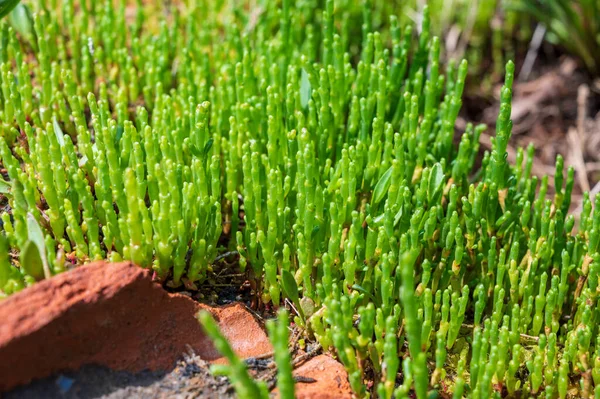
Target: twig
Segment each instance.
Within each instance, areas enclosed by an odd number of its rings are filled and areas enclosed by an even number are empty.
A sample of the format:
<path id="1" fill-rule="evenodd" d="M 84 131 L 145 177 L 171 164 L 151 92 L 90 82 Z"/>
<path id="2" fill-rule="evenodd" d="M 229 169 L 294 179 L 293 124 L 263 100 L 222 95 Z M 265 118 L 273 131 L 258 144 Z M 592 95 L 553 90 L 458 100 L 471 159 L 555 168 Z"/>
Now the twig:
<path id="1" fill-rule="evenodd" d="M 293 332 L 293 334 L 288 345 L 291 351 L 295 352 L 296 345 L 299 340 L 301 335 L 302 335 L 302 330 L 298 327 L 296 326 L 295 328 L 291 328 Z"/>
<path id="2" fill-rule="evenodd" d="M 293 363 L 294 368 L 305 362 L 318 355 L 320 349 L 321 349 L 320 345 L 319 345 L 310 351 L 302 354 L 294 358 Z"/>
<path id="3" fill-rule="evenodd" d="M 466 49 L 471 40 L 480 5 L 478 0 L 476 0 L 471 2 L 470 11 L 467 16 L 466 25 L 460 37 L 455 56 L 458 58 L 462 58 L 466 51 Z"/>
<path id="4" fill-rule="evenodd" d="M 239 252 L 237 251 L 230 251 L 225 253 L 224 253 L 216 257 L 215 256 L 214 262 L 216 262 L 229 256 L 234 255 L 239 255 Z"/>
<path id="5" fill-rule="evenodd" d="M 268 359 L 274 356 L 274 352 L 272 351 L 269 352 L 255 356 L 254 356 L 248 359 L 256 359 L 261 360 Z"/>
<path id="6" fill-rule="evenodd" d="M 249 306 L 245 304 L 244 303 L 244 307 L 253 314 L 253 315 L 264 323 L 264 321 L 265 319 L 257 312 Z"/>
<path id="7" fill-rule="evenodd" d="M 215 276 L 219 278 L 224 278 L 241 277 L 246 275 L 243 273 L 238 273 L 236 274 L 229 274 L 223 275 L 219 274 Z"/>
<path id="8" fill-rule="evenodd" d="M 588 172 L 596 172 L 600 171 L 600 162 L 586 162 L 585 165 Z M 593 191 L 593 188 L 592 189 Z"/>
<path id="9" fill-rule="evenodd" d="M 285 301 L 286 304 L 290 306 L 293 311 L 294 311 L 296 315 L 300 316 L 300 314 L 292 302 L 286 298 Z"/>
<path id="10" fill-rule="evenodd" d="M 215 283 L 217 284 L 211 284 L 210 287 L 229 287 L 236 286 L 236 284 L 221 284 Z"/>
<path id="11" fill-rule="evenodd" d="M 460 36 L 460 29 L 457 25 L 452 25 L 448 32 L 445 36 L 445 47 L 448 54 L 450 55 L 445 58 L 450 58 L 454 57 L 455 53 L 456 53 Z"/>
<path id="12" fill-rule="evenodd" d="M 531 39 L 526 57 L 524 63 L 518 76 L 518 81 L 526 81 L 529 77 L 534 65 L 538 55 L 540 47 L 546 32 L 546 27 L 541 24 L 538 24 Z"/>
<path id="13" fill-rule="evenodd" d="M 298 376 L 294 376 L 294 378 L 295 382 L 306 383 L 314 383 L 318 381 L 314 378 L 302 376 L 296 375 Z"/>
<path id="14" fill-rule="evenodd" d="M 529 335 L 520 333 L 520 338 L 525 341 L 532 341 L 536 343 L 539 341 L 539 337 Z"/>
<path id="15" fill-rule="evenodd" d="M 578 87 L 577 98 L 577 131 L 580 137 L 581 141 L 584 145 L 586 140 L 585 122 L 588 116 L 588 102 L 590 90 L 586 84 L 583 84 Z"/>

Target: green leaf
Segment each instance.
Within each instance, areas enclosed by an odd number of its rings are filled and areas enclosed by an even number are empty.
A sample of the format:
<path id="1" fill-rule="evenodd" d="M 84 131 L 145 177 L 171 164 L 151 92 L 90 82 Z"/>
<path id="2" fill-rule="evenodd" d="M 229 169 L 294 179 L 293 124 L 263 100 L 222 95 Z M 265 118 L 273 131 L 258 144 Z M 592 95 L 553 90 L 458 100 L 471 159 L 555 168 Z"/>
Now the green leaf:
<path id="1" fill-rule="evenodd" d="M 70 204 L 75 204 L 79 203 L 79 198 L 77 192 L 73 187 L 69 187 L 66 192 L 65 195 L 65 197 L 72 203 Z"/>
<path id="2" fill-rule="evenodd" d="M 44 279 L 44 268 L 42 258 L 40 254 L 39 250 L 36 244 L 32 241 L 28 240 L 21 251 L 20 258 L 21 267 L 22 267 L 26 274 L 30 275 L 38 281 Z"/>
<path id="3" fill-rule="evenodd" d="M 384 221 L 385 217 L 385 213 L 382 213 L 373 219 L 373 224 L 376 226 L 380 226 L 383 221 Z"/>
<path id="4" fill-rule="evenodd" d="M 0 28 L 0 61 L 2 62 L 6 62 L 8 56 L 7 53 L 8 44 L 9 36 L 8 32 L 9 26 L 5 23 L 4 26 Z"/>
<path id="5" fill-rule="evenodd" d="M 44 275 L 48 278 L 50 277 L 50 273 L 46 255 L 45 240 L 43 232 L 39 224 L 35 218 L 30 212 L 27 215 L 28 240 L 34 243 L 38 250 L 42 263 Z M 37 278 L 33 273 L 32 276 Z"/>
<path id="6" fill-rule="evenodd" d="M 205 159 L 207 158 L 209 152 L 212 147 L 214 142 L 214 138 L 210 138 L 205 144 L 201 152 L 196 145 L 190 145 L 190 150 L 192 154 L 198 158 Z"/>
<path id="7" fill-rule="evenodd" d="M 315 312 L 315 304 L 313 300 L 308 297 L 304 296 L 300 301 L 300 305 L 302 309 L 302 311 L 306 316 L 307 317 L 311 317 Z"/>
<path id="8" fill-rule="evenodd" d="M 54 116 L 53 121 L 53 126 L 54 132 L 60 147 L 64 147 L 64 134 L 60 126 L 57 121 L 56 116 Z"/>
<path id="9" fill-rule="evenodd" d="M 376 185 L 373 191 L 373 196 L 372 203 L 375 205 L 379 203 L 384 197 L 386 195 L 391 183 L 392 167 L 389 167 L 388 169 L 382 176 Z"/>
<path id="10" fill-rule="evenodd" d="M 5 181 L 1 178 L 0 179 L 0 194 L 8 194 L 10 193 L 11 185 L 10 183 Z"/>
<path id="11" fill-rule="evenodd" d="M 433 165 L 430 171 L 428 182 L 428 189 L 427 194 L 429 203 L 432 203 L 439 193 L 443 187 L 444 181 L 444 174 L 441 164 L 437 163 Z"/>
<path id="12" fill-rule="evenodd" d="M 314 239 L 316 235 L 317 235 L 320 230 L 320 226 L 318 225 L 314 225 L 311 234 L 311 239 Z"/>
<path id="13" fill-rule="evenodd" d="M 12 11 L 20 1 L 21 0 L 0 0 L 0 18 L 2 18 Z"/>
<path id="14" fill-rule="evenodd" d="M 124 127 L 120 125 L 118 126 L 117 127 L 116 132 L 114 140 L 114 144 L 117 149 L 119 146 L 119 144 L 124 132 Z"/>
<path id="15" fill-rule="evenodd" d="M 209 152 L 212 147 L 214 140 L 213 138 L 210 138 L 206 143 L 203 150 L 202 154 L 204 158 L 206 158 Z"/>
<path id="16" fill-rule="evenodd" d="M 296 282 L 292 274 L 288 270 L 282 269 L 282 286 L 285 293 L 290 299 L 294 304 L 299 301 L 298 291 L 298 287 Z"/>
<path id="17" fill-rule="evenodd" d="M 13 184 L 14 206 L 18 208 L 23 210 L 27 210 L 28 209 L 28 205 L 24 195 L 24 189 L 22 183 L 18 180 L 14 180 Z"/>
<path id="18" fill-rule="evenodd" d="M 198 158 L 202 158 L 202 154 L 198 148 L 194 145 L 190 145 L 190 147 L 189 147 L 192 154 L 194 156 Z"/>
<path id="19" fill-rule="evenodd" d="M 302 108 L 306 108 L 311 97 L 312 91 L 311 85 L 309 79 L 308 74 L 303 68 L 301 72 L 300 91 L 300 100 Z"/>
<path id="20" fill-rule="evenodd" d="M 27 213 L 28 239 L 33 242 L 41 249 L 45 248 L 45 244 L 44 235 L 39 224 L 35 218 L 32 213 Z"/>
<path id="21" fill-rule="evenodd" d="M 87 155 L 86 157 L 85 155 L 80 158 L 78 164 L 80 169 L 81 168 L 82 168 L 87 164 L 88 160 Z"/>
<path id="22" fill-rule="evenodd" d="M 403 215 L 403 211 L 404 207 L 401 207 L 397 213 L 394 218 L 394 226 L 395 228 L 401 219 Z"/>
<path id="23" fill-rule="evenodd" d="M 210 366 L 210 371 L 213 375 L 218 376 L 229 376 L 230 374 L 230 370 L 231 370 L 229 365 L 224 365 L 216 364 Z"/>
<path id="24" fill-rule="evenodd" d="M 373 295 L 368 291 L 361 286 L 357 284 L 353 284 L 352 289 L 358 291 L 363 294 L 367 296 L 373 303 L 376 303 L 376 301 Z"/>
<path id="25" fill-rule="evenodd" d="M 34 24 L 32 15 L 30 9 L 25 4 L 21 3 L 16 6 L 9 15 L 9 21 L 14 30 L 31 42 L 34 36 L 34 32 L 33 27 Z"/>
<path id="26" fill-rule="evenodd" d="M 287 297 L 292 301 L 300 315 L 302 319 L 305 319 L 302 307 L 299 300 L 298 291 L 298 287 L 293 275 L 287 270 L 283 269 L 281 277 L 282 277 L 282 287 Z"/>

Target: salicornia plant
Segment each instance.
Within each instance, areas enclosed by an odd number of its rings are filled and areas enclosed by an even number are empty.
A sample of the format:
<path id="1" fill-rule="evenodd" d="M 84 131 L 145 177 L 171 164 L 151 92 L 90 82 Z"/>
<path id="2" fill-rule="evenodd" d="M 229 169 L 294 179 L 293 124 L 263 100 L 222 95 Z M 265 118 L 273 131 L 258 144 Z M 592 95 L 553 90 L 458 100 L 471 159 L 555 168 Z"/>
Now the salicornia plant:
<path id="1" fill-rule="evenodd" d="M 212 340 L 217 350 L 224 356 L 228 363 L 225 365 L 215 365 L 211 366 L 211 372 L 217 375 L 223 375 L 228 377 L 235 390 L 237 396 L 241 399 L 264 399 L 268 398 L 268 391 L 265 382 L 256 382 L 250 375 L 244 362 L 235 353 L 221 332 L 216 322 L 208 311 L 202 311 L 198 314 L 198 318 L 202 325 L 206 333 Z"/>
<path id="2" fill-rule="evenodd" d="M 274 356 L 277 367 L 277 386 L 279 390 L 280 399 L 295 399 L 294 386 L 295 381 L 292 372 L 292 361 L 290 353 L 288 349 L 289 334 L 288 330 L 289 322 L 289 317 L 287 311 L 282 307 L 278 313 L 278 317 L 277 322 L 270 320 L 267 323 L 267 328 L 271 342 L 274 348 Z"/>
<path id="3" fill-rule="evenodd" d="M 367 1 L 361 16 L 349 11 L 350 2 L 264 1 L 249 10 L 238 2 L 186 1 L 166 10 L 145 2 L 67 1 L 32 4 L 33 33 L 25 37 L 2 22 L 0 29 L 0 158 L 2 163 L 0 257 L 0 290 L 8 294 L 72 266 L 96 259 L 129 260 L 155 271 L 158 278 L 191 289 L 220 268 L 214 260 L 223 253 L 239 252 L 239 267 L 254 283 L 256 297 L 262 304 L 277 307 L 293 303 L 295 326 L 343 362 L 356 397 L 423 398 L 436 393 L 457 398 L 524 397 L 568 398 L 600 396 L 599 277 L 600 199 L 585 195 L 578 224 L 569 212 L 575 172 L 558 157 L 552 187 L 548 176 L 532 176 L 533 147 L 518 151 L 514 165 L 507 161 L 514 66 L 509 61 L 492 151 L 480 157 L 479 138 L 486 127 L 469 125 L 457 135 L 455 128 L 467 74 L 467 63 L 440 65 L 441 42 L 430 34 L 431 21 L 426 7 L 419 27 L 401 23 L 398 15 L 389 15 L 389 32 L 379 33 Z M 252 395 L 266 394 L 235 361 L 229 361 L 235 385 Z M 274 327 L 276 359 L 286 365 L 284 330 Z M 293 394 L 289 367 L 279 368 L 280 392 L 287 397 Z M 223 342 L 206 320 L 208 334 Z M 222 343 L 217 344 L 227 357 L 233 353 Z"/>
<path id="4" fill-rule="evenodd" d="M 220 330 L 216 322 L 208 311 L 200 311 L 197 316 L 206 333 L 210 337 L 218 351 L 224 356 L 229 364 L 223 365 L 219 364 L 211 366 L 211 370 L 214 374 L 227 376 L 234 388 L 238 397 L 242 399 L 269 398 L 266 384 L 262 381 L 255 381 L 250 375 L 244 362 L 237 356 Z M 286 309 L 281 309 L 278 313 L 277 322 L 269 319 L 267 326 L 269 333 L 269 337 L 274 349 L 274 359 L 277 366 L 277 388 L 282 399 L 294 399 L 294 378 L 292 374 L 292 363 L 290 354 L 288 350 L 288 335 L 289 317 Z"/>

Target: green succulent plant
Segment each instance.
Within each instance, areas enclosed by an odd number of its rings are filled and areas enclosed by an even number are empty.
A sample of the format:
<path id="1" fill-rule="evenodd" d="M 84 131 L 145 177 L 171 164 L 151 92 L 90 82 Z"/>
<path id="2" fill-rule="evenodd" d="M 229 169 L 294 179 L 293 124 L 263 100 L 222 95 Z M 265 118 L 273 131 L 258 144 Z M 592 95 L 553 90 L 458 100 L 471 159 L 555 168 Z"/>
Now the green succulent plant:
<path id="1" fill-rule="evenodd" d="M 250 10 L 235 2 L 191 1 L 157 12 L 154 4 L 86 1 L 63 0 L 50 7 L 42 1 L 32 7 L 34 47 L 4 21 L 0 30 L 0 159 L 2 163 L 0 257 L 0 288 L 6 295 L 74 265 L 97 259 L 131 260 L 173 284 L 200 285 L 221 266 L 214 260 L 223 253 L 239 252 L 239 269 L 256 283 L 257 298 L 265 305 L 292 308 L 294 325 L 342 362 L 356 397 L 428 397 L 435 394 L 472 398 L 545 396 L 549 398 L 584 397 L 600 394 L 599 281 L 600 199 L 585 194 L 579 222 L 569 213 L 575 173 L 558 156 L 552 193 L 548 176 L 532 176 L 533 147 L 518 150 L 515 163 L 507 162 L 514 64 L 508 63 L 492 151 L 481 154 L 479 140 L 485 127 L 468 124 L 464 132 L 455 131 L 467 74 L 467 62 L 440 64 L 440 40 L 432 35 L 428 7 L 416 29 L 396 15 L 389 16 L 389 40 L 376 30 L 367 2 L 360 17 L 345 11 L 349 2 L 262 2 Z M 230 363 L 229 375 L 237 389 L 259 398 L 265 387 L 251 380 L 206 315 L 200 319 Z M 287 338 L 281 327 L 272 327 L 283 395 L 292 396 L 289 359 L 283 352 Z"/>
<path id="2" fill-rule="evenodd" d="M 10 13 L 20 2 L 20 0 L 0 0 L 0 18 L 2 18 Z"/>

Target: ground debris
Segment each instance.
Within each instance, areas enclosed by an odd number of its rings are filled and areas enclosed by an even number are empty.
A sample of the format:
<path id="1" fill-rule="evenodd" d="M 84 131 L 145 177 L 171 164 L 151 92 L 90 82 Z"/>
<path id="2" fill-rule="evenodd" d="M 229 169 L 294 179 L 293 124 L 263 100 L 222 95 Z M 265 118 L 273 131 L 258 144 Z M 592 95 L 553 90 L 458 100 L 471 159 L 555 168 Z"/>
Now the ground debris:
<path id="1" fill-rule="evenodd" d="M 235 398 L 233 389 L 225 377 L 214 377 L 209 370 L 210 364 L 202 359 L 190 350 L 171 372 L 144 372 L 136 374 L 111 370 L 107 368 L 98 366 L 84 366 L 79 371 L 66 373 L 37 381 L 24 387 L 18 388 L 6 394 L 3 398 L 12 399 L 51 399 L 55 398 L 68 399 L 101 398 L 107 399 L 148 398 L 175 398 L 179 399 L 198 398 Z"/>

